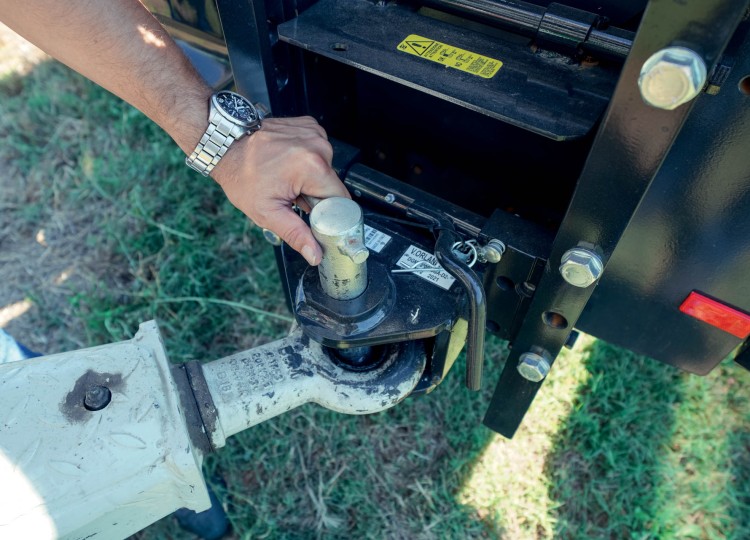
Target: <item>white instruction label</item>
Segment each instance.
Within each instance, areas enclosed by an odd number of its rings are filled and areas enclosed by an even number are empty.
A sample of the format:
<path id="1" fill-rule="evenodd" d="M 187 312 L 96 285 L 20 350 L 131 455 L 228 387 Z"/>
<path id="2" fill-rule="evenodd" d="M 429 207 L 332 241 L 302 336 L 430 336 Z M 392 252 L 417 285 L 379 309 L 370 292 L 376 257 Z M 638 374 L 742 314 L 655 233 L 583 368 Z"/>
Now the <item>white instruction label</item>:
<path id="1" fill-rule="evenodd" d="M 406 269 L 423 269 L 434 268 L 434 270 L 415 270 L 412 274 L 420 277 L 448 291 L 456 280 L 442 268 L 434 255 L 415 246 L 411 245 L 396 263 L 400 267 Z"/>
<path id="2" fill-rule="evenodd" d="M 386 246 L 392 237 L 367 225 L 364 225 L 365 246 L 369 249 L 378 253 Z"/>

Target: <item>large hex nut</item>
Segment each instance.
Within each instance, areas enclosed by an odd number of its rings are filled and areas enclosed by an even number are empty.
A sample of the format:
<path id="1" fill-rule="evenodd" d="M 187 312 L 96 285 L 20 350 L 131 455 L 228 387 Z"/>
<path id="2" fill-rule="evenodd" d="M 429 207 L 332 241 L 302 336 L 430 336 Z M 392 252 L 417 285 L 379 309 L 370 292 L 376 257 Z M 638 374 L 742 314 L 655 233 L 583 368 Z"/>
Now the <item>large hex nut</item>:
<path id="1" fill-rule="evenodd" d="M 519 373 L 523 378 L 532 382 L 540 382 L 547 376 L 550 370 L 550 362 L 538 353 L 528 352 L 521 355 L 518 362 L 517 369 Z"/>
<path id="2" fill-rule="evenodd" d="M 699 95 L 705 85 L 707 77 L 707 69 L 704 61 L 695 51 L 682 47 L 670 47 L 661 50 L 652 55 L 643 65 L 638 82 L 639 87 L 642 97 L 646 103 L 656 108 L 667 110 L 672 110 L 690 101 Z"/>
<path id="3" fill-rule="evenodd" d="M 576 247 L 569 250 L 563 255 L 559 269 L 560 272 L 565 281 L 576 287 L 585 288 L 596 282 L 600 278 L 603 271 L 603 264 L 601 258 L 594 252 L 585 248 Z"/>

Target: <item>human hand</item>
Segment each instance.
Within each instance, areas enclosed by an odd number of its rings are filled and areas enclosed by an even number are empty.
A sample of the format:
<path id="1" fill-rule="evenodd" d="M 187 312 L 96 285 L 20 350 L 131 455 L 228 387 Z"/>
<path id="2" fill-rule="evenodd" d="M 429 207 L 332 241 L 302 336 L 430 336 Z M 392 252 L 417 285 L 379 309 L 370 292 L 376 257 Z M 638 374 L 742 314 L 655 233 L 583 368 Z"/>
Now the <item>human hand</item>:
<path id="1" fill-rule="evenodd" d="M 259 226 L 273 231 L 298 252 L 312 265 L 320 264 L 322 251 L 310 229 L 292 209 L 293 202 L 308 213 L 311 209 L 302 194 L 317 198 L 340 197 L 349 197 L 348 192 L 331 167 L 333 152 L 324 130 L 314 118 L 308 116 L 295 118 L 273 118 L 264 120 L 262 128 L 251 136 L 238 139 L 214 169 L 211 175 L 222 187 L 229 200 Z"/>

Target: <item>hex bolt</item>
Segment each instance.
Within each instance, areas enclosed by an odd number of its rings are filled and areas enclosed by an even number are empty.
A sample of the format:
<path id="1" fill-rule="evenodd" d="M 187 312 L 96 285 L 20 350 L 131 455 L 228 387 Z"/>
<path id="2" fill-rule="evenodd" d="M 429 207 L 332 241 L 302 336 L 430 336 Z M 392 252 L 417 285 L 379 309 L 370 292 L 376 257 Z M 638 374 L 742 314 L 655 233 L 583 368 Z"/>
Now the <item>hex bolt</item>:
<path id="1" fill-rule="evenodd" d="M 601 259 L 597 253 L 585 248 L 578 247 L 567 250 L 562 257 L 559 271 L 566 282 L 576 287 L 585 288 L 593 284 L 601 277 L 604 267 Z"/>
<path id="2" fill-rule="evenodd" d="M 539 354 L 531 352 L 526 352 L 521 355 L 518 362 L 517 370 L 522 377 L 527 380 L 533 382 L 540 382 L 547 376 L 550 370 L 550 365 L 549 361 Z"/>
<path id="3" fill-rule="evenodd" d="M 262 231 L 264 237 L 267 242 L 274 246 L 280 246 L 282 243 L 282 239 L 277 234 L 270 230 L 264 228 Z"/>
<path id="4" fill-rule="evenodd" d="M 384 198 L 385 202 L 389 204 L 393 204 L 395 202 L 396 198 L 394 194 L 392 193 L 387 193 Z"/>
<path id="5" fill-rule="evenodd" d="M 700 94 L 707 81 L 707 69 L 704 60 L 695 51 L 682 47 L 668 47 L 653 54 L 643 65 L 638 82 L 639 87 L 642 97 L 646 103 L 656 108 L 667 110 L 672 110 L 692 100 Z"/>
<path id="6" fill-rule="evenodd" d="M 310 214 L 310 223 L 313 234 L 323 250 L 323 256 L 318 269 L 321 287 L 328 296 L 340 300 L 349 300 L 357 297 L 363 293 L 367 286 L 368 279 L 366 261 L 370 253 L 364 242 L 364 231 L 363 214 L 360 205 L 350 199 L 339 197 L 331 197 L 315 205 Z"/>
<path id="7" fill-rule="evenodd" d="M 493 264 L 499 263 L 506 249 L 505 245 L 502 241 L 495 239 L 491 239 L 485 246 L 481 248 L 481 257 L 487 262 Z"/>
<path id="8" fill-rule="evenodd" d="M 106 407 L 111 402 L 111 392 L 109 388 L 99 385 L 90 385 L 87 389 L 84 396 L 84 407 L 90 411 L 98 411 Z"/>

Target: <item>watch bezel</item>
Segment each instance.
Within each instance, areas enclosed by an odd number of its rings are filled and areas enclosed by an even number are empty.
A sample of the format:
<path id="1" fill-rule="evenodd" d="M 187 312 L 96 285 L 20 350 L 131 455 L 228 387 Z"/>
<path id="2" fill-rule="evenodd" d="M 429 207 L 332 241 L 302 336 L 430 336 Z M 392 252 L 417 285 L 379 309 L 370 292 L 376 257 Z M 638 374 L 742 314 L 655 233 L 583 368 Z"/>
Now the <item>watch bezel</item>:
<path id="1" fill-rule="evenodd" d="M 237 93 L 227 90 L 223 90 L 213 94 L 211 98 L 212 103 L 219 114 L 236 125 L 249 129 L 259 126 L 261 122 L 260 114 L 257 108 L 245 97 Z M 236 118 L 224 110 L 222 106 L 218 101 L 218 96 L 221 94 L 229 94 L 238 97 L 250 107 L 254 114 L 254 119 L 246 121 L 241 120 Z"/>

